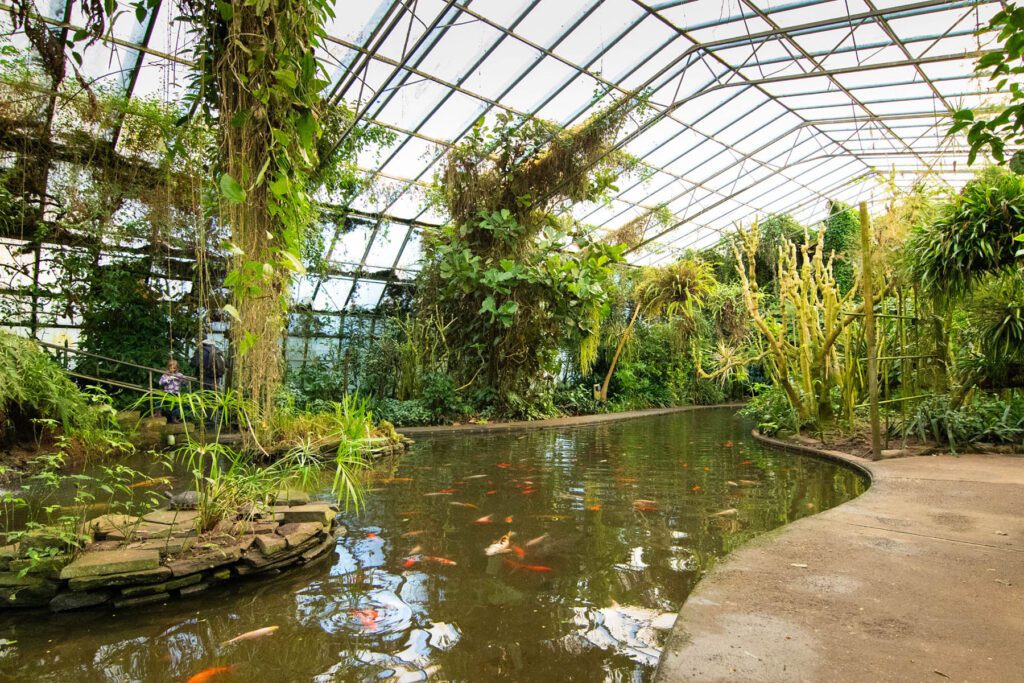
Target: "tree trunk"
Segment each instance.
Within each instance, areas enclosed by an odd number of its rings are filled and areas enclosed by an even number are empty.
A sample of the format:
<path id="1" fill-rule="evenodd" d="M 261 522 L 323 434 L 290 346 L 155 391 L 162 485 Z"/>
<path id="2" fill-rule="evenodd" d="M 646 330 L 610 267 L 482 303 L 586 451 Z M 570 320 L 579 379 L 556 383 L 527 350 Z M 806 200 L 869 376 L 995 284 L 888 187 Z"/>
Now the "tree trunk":
<path id="1" fill-rule="evenodd" d="M 637 303 L 632 316 L 618 344 L 614 354 L 608 371 L 604 379 L 599 396 L 599 400 L 603 403 L 607 402 L 608 391 L 611 379 L 622 351 L 628 338 L 632 331 L 639 314 L 641 307 L 639 303 Z"/>

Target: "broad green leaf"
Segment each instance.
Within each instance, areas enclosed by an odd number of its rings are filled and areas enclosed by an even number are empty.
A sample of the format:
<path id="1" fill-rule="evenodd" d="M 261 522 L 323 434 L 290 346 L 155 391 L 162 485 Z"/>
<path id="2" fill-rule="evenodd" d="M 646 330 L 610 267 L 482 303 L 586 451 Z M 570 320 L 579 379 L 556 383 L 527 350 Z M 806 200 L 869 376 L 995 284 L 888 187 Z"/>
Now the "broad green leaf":
<path id="1" fill-rule="evenodd" d="M 229 174 L 226 173 L 221 176 L 219 184 L 222 195 L 229 201 L 236 204 L 240 204 L 244 202 L 246 198 L 245 190 L 241 186 L 236 179 Z"/>

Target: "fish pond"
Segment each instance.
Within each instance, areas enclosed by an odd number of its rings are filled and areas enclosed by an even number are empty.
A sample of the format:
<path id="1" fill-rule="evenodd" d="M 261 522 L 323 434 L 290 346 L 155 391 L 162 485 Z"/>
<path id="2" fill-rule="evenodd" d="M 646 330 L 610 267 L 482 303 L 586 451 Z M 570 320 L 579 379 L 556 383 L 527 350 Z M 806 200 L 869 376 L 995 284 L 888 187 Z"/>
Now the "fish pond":
<path id="1" fill-rule="evenodd" d="M 146 682 L 207 680 L 212 683 L 318 681 L 636 681 L 650 679 L 677 610 L 706 570 L 727 553 L 755 535 L 841 503 L 865 491 L 864 477 L 838 464 L 766 449 L 750 437 L 751 424 L 728 409 L 705 409 L 581 427 L 479 435 L 439 436 L 421 439 L 408 454 L 370 472 L 364 510 L 345 516 L 349 533 L 326 559 L 274 578 L 244 581 L 164 604 L 120 611 L 4 613 L 0 618 L 0 680 Z M 227 645 L 235 636 L 268 627 L 266 634 Z"/>

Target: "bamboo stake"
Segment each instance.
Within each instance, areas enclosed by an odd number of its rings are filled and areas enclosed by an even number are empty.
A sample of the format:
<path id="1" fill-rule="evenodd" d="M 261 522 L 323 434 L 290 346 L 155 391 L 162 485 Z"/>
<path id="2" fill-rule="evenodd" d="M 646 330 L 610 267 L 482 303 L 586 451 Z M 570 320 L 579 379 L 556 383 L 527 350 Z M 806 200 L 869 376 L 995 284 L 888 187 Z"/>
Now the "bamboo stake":
<path id="1" fill-rule="evenodd" d="M 868 358 L 868 387 L 869 391 L 872 455 L 873 461 L 881 458 L 881 445 L 880 434 L 876 336 L 872 288 L 873 284 L 871 264 L 871 244 L 870 225 L 866 202 L 860 202 L 861 239 L 862 243 L 862 290 L 865 303 L 864 308 Z"/>

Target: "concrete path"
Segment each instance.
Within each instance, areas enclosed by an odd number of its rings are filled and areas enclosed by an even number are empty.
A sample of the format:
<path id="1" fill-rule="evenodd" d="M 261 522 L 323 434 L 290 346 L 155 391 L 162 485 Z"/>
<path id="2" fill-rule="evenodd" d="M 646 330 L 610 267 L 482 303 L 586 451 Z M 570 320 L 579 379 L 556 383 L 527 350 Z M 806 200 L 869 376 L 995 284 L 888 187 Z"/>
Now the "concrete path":
<path id="1" fill-rule="evenodd" d="M 656 681 L 799 681 L 822 682 L 867 681 L 961 681 L 1008 683 L 1024 681 L 1024 457 L 969 455 L 906 458 L 875 463 L 847 457 L 870 470 L 874 481 L 864 496 L 752 540 L 711 570 L 684 604 L 660 665 Z"/>

